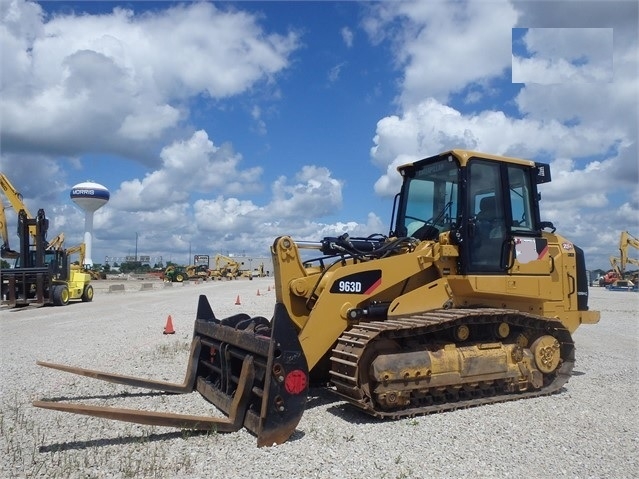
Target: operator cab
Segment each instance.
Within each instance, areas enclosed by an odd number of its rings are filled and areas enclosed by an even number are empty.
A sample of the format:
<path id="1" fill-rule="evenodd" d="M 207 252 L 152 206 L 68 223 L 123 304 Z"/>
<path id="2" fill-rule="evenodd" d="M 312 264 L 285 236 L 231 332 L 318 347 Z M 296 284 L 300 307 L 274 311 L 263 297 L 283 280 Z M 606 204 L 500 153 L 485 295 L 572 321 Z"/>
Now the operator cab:
<path id="1" fill-rule="evenodd" d="M 52 274 L 58 279 L 63 280 L 69 280 L 68 265 L 69 257 L 63 251 L 57 250 L 48 250 L 44 252 L 42 264 L 38 264 L 38 252 L 31 250 L 27 252 L 28 257 L 27 266 L 22 265 L 21 257 L 16 258 L 14 265 L 14 268 L 24 268 L 42 266 L 47 267 Z"/>
<path id="2" fill-rule="evenodd" d="M 501 273 L 511 268 L 514 237 L 541 238 L 541 229 L 552 224 L 540 222 L 537 184 L 550 181 L 549 165 L 511 158 L 503 158 L 458 150 L 448 152 L 398 168 L 404 179 L 399 199 L 399 207 L 394 236 L 410 236 L 422 240 L 437 241 L 442 233 L 450 232 L 451 241 L 460 247 L 459 265 L 461 274 L 472 273 Z"/>

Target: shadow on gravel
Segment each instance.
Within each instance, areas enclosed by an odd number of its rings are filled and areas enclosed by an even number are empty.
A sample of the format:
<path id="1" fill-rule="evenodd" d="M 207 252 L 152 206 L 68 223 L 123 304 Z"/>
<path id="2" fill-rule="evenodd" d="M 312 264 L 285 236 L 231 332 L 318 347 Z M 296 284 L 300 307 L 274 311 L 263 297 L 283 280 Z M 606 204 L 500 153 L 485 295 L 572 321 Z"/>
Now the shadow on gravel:
<path id="1" fill-rule="evenodd" d="M 33 311 L 33 308 L 29 307 L 16 307 L 12 308 L 6 307 L 2 307 L 1 309 L 0 307 L 0 312 L 6 312 L 14 314 L 23 311 Z"/>
<path id="2" fill-rule="evenodd" d="M 182 430 L 173 432 L 151 434 L 147 436 L 134 436 L 104 439 L 98 439 L 82 441 L 72 441 L 52 444 L 39 447 L 38 452 L 43 453 L 50 453 L 67 451 L 72 450 L 81 450 L 99 447 L 146 443 L 153 442 L 166 441 L 176 439 L 186 439 L 189 437 L 212 435 L 218 434 L 207 431 Z M 294 442 L 300 440 L 306 436 L 303 431 L 296 429 L 286 442 Z M 219 433 L 222 434 L 235 434 L 233 433 Z"/>
<path id="3" fill-rule="evenodd" d="M 294 442 L 302 439 L 303 437 L 304 439 L 305 434 L 303 431 L 296 429 L 292 435 L 288 438 L 286 442 L 288 443 L 290 442 Z"/>
<path id="4" fill-rule="evenodd" d="M 131 398 L 140 397 L 149 397 L 169 395 L 178 395 L 179 393 L 166 392 L 162 391 L 147 391 L 132 393 L 124 391 L 120 393 L 96 395 L 72 396 L 42 397 L 42 401 L 60 402 L 65 401 L 76 401 L 106 399 Z M 341 399 L 328 389 L 324 387 L 312 387 L 309 391 L 308 398 L 306 404 L 305 409 L 311 409 L 317 407 L 325 406 L 334 403 L 341 402 Z"/>
<path id="5" fill-rule="evenodd" d="M 370 415 L 369 414 L 346 402 L 341 402 L 326 408 L 329 413 L 347 422 L 354 424 L 369 424 L 378 423 L 381 421 L 396 421 L 393 419 L 380 419 Z M 521 401 L 525 403 L 527 399 L 514 394 L 502 400 L 493 403 L 473 405 L 467 405 L 461 406 L 445 411 L 429 413 L 432 414 L 444 414 L 453 413 L 457 410 L 479 408 L 502 404 L 508 402 L 516 402 Z M 568 389 L 562 386 L 559 390 L 539 396 L 539 398 L 567 393 Z M 585 373 L 572 371 L 572 374 L 577 376 L 586 374 Z M 411 419 L 408 417 L 404 417 L 396 420 Z M 325 393 L 330 395 L 330 392 Z"/>
<path id="6" fill-rule="evenodd" d="M 339 404 L 333 405 L 326 410 L 331 414 L 347 422 L 354 424 L 368 424 L 379 423 L 380 420 L 356 408 L 356 407 L 344 402 Z"/>
<path id="7" fill-rule="evenodd" d="M 379 420 L 359 410 L 355 407 L 348 404 L 328 387 L 317 387 L 309 389 L 309 394 L 305 410 L 311 409 L 316 407 L 329 406 L 326 410 L 331 414 L 350 423 L 359 424 L 367 424 L 376 422 Z"/>
<path id="8" fill-rule="evenodd" d="M 0 307 L 0 312 L 7 312 L 15 314 L 23 311 L 28 312 L 32 312 L 43 308 L 47 309 L 52 308 L 56 308 L 60 307 L 53 304 L 43 304 L 45 305 L 37 304 L 30 304 L 26 305 L 21 305 L 13 307 L 6 306 Z M 90 304 L 80 301 L 71 301 L 63 307 L 67 307 L 82 304 Z"/>
<path id="9" fill-rule="evenodd" d="M 317 407 L 325 406 L 332 403 L 339 402 L 340 398 L 338 397 L 328 389 L 325 387 L 311 387 L 309 391 L 305 409 L 311 409 Z"/>
<path id="10" fill-rule="evenodd" d="M 125 392 L 114 394 L 110 394 L 86 396 L 68 396 L 48 397 L 42 398 L 42 401 L 60 402 L 61 401 L 75 401 L 97 399 L 131 398 L 134 397 L 148 397 L 169 395 L 173 395 L 177 393 L 159 391 L 152 391 L 148 392 L 141 392 L 133 393 Z"/>
<path id="11" fill-rule="evenodd" d="M 63 442 L 40 446 L 38 450 L 41 453 L 48 453 L 72 450 L 82 450 L 97 447 L 164 441 L 168 440 L 215 434 L 207 431 L 180 430 L 174 432 L 156 433 L 145 436 L 136 436 L 78 441 Z M 158 392 L 151 392 L 129 393 L 125 392 L 118 394 L 83 396 L 76 396 L 68 397 L 64 396 L 45 398 L 41 400 L 54 402 L 63 401 L 75 401 L 95 399 L 111 399 L 115 398 L 160 396 L 174 393 Z M 325 388 L 311 388 L 306 409 L 327 405 L 339 401 L 335 395 Z M 305 437 L 305 433 L 297 428 L 286 442 L 295 442 Z"/>
<path id="12" fill-rule="evenodd" d="M 60 443 L 56 443 L 45 446 L 40 446 L 38 450 L 41 453 L 58 452 L 72 450 L 80 450 L 98 447 L 117 445 L 137 444 L 169 440 L 194 436 L 202 436 L 212 433 L 205 431 L 195 431 L 190 430 L 186 431 L 181 431 L 162 433 L 156 433 L 145 436 L 134 436 L 105 439 L 99 439 L 83 441 L 72 441 Z"/>

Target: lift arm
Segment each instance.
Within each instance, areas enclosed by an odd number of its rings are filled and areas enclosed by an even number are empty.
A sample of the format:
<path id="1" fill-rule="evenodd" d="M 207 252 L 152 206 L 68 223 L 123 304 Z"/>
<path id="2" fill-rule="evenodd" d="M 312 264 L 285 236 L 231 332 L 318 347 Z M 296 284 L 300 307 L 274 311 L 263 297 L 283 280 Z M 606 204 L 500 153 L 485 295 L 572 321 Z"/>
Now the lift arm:
<path id="1" fill-rule="evenodd" d="M 2 245 L 0 245 L 1 253 L 1 258 L 17 258 L 20 252 L 10 249 L 9 238 L 7 223 L 5 212 L 5 206 L 0 198 L 0 234 L 2 241 Z"/>
<path id="2" fill-rule="evenodd" d="M 637 264 L 636 261 L 628 257 L 628 248 L 631 246 L 639 250 L 639 240 L 626 231 L 623 231 L 620 236 L 620 240 L 619 245 L 620 255 L 619 260 L 621 272 L 623 273 L 625 269 L 627 263 Z"/>
<path id="3" fill-rule="evenodd" d="M 17 215 L 22 209 L 26 213 L 26 218 L 30 219 L 34 218 L 24 203 L 22 194 L 18 192 L 4 173 L 0 172 L 0 187 Z M 36 234 L 35 226 L 30 226 L 29 231 L 30 234 L 34 239 Z"/>

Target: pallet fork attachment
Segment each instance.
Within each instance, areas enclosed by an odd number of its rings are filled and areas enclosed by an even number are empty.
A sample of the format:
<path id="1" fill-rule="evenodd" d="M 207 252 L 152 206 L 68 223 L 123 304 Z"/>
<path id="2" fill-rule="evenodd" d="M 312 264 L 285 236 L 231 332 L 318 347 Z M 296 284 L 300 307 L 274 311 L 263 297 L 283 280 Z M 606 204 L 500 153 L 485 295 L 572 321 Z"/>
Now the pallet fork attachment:
<path id="1" fill-rule="evenodd" d="M 283 443 L 291 436 L 303 414 L 308 390 L 308 367 L 297 336 L 297 332 L 283 305 L 277 303 L 271 324 L 263 318 L 254 318 L 241 314 L 221 320 L 216 319 L 206 297 L 201 295 L 199 301 L 187 372 L 182 384 L 151 380 L 38 361 L 38 365 L 83 376 L 129 386 L 180 394 L 196 391 L 225 413 L 227 418 L 145 411 L 50 401 L 33 401 L 35 407 L 142 424 L 219 432 L 236 432 L 244 426 L 257 437 L 258 447 Z"/>

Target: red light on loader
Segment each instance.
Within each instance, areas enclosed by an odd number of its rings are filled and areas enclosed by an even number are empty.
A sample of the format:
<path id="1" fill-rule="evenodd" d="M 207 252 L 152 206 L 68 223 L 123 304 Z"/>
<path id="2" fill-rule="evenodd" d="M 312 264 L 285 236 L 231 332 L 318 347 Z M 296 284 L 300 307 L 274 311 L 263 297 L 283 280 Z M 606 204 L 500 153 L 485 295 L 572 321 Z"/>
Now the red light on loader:
<path id="1" fill-rule="evenodd" d="M 305 373 L 301 370 L 297 369 L 292 371 L 286 375 L 285 380 L 285 387 L 286 391 L 290 394 L 299 394 L 305 390 L 307 385 L 307 378 Z"/>

